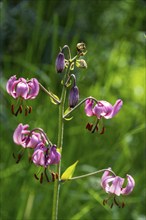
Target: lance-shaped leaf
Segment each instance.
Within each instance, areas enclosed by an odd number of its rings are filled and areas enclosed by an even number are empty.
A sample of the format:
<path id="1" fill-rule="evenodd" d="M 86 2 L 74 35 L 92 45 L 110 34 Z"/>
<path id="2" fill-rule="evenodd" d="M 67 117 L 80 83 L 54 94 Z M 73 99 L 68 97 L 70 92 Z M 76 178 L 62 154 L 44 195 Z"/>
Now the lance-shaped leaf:
<path id="1" fill-rule="evenodd" d="M 65 181 L 71 178 L 72 177 L 75 170 L 76 166 L 78 162 L 77 160 L 76 162 L 67 168 L 62 175 L 61 178 L 62 181 Z"/>
<path id="2" fill-rule="evenodd" d="M 65 111 L 64 114 L 65 115 L 69 113 L 71 109 L 69 106 Z M 73 117 L 73 116 L 68 118 L 64 117 L 64 118 L 66 121 L 70 121 Z"/>
<path id="3" fill-rule="evenodd" d="M 55 105 L 60 103 L 60 100 L 58 96 L 49 91 L 50 95 L 50 99 L 53 104 L 55 104 Z"/>

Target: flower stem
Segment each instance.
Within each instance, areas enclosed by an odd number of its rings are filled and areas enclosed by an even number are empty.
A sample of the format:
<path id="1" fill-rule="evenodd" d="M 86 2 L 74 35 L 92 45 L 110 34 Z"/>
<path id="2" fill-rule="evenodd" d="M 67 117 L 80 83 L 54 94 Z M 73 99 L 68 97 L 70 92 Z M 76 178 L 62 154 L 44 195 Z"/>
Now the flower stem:
<path id="1" fill-rule="evenodd" d="M 61 102 L 59 106 L 59 110 L 58 133 L 58 139 L 57 146 L 60 150 L 60 154 L 62 151 L 63 140 L 64 128 L 64 120 L 63 116 L 64 112 L 64 106 L 66 98 L 66 88 L 65 83 L 64 83 L 61 96 Z M 59 180 L 55 180 L 54 185 L 54 190 L 53 201 L 52 216 L 52 220 L 57 220 L 58 214 L 59 196 L 60 186 L 60 182 L 61 166 L 61 159 L 60 162 L 57 166 L 56 168 L 56 172 L 58 173 Z M 65 77 L 65 81 L 67 76 L 70 66 L 67 71 Z"/>
<path id="2" fill-rule="evenodd" d="M 81 101 L 73 108 L 64 115 L 63 116 L 64 119 L 66 117 L 75 110 L 84 103 L 87 99 L 91 99 L 95 101 L 97 104 L 98 100 L 97 101 L 94 97 L 90 96 L 86 98 Z"/>
<path id="3" fill-rule="evenodd" d="M 110 169 L 112 168 L 107 168 L 109 169 L 104 169 L 93 172 L 79 176 L 73 177 L 67 180 L 75 180 L 87 177 L 92 176 L 99 173 L 106 171 L 110 171 L 115 177 L 117 175 Z"/>

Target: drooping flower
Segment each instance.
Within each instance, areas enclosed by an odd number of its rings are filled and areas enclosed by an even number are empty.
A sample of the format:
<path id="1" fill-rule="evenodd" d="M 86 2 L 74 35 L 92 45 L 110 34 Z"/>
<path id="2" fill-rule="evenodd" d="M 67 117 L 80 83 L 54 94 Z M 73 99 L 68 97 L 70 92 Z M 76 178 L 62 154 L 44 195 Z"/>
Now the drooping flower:
<path id="1" fill-rule="evenodd" d="M 33 163 L 39 166 L 42 166 L 46 168 L 48 165 L 57 164 L 59 163 L 61 156 L 59 152 L 57 152 L 56 147 L 56 145 L 54 145 L 48 148 L 41 142 L 41 144 L 40 142 L 34 150 L 34 154 L 33 152 L 32 159 Z"/>
<path id="2" fill-rule="evenodd" d="M 20 97 L 26 100 L 29 99 L 33 99 L 38 95 L 39 91 L 39 84 L 37 79 L 33 78 L 28 81 L 26 79 L 22 78 L 17 79 L 16 76 L 17 75 L 15 75 L 11 77 L 8 81 L 6 85 L 6 89 L 9 94 L 14 98 L 16 99 L 16 98 Z"/>
<path id="3" fill-rule="evenodd" d="M 15 144 L 20 145 L 24 148 L 35 148 L 39 143 L 43 141 L 44 143 L 45 141 L 44 137 L 42 138 L 41 134 L 37 132 L 30 132 L 32 131 L 28 130 L 29 126 L 28 124 L 24 125 L 21 123 L 20 123 L 15 130 L 13 136 L 13 140 Z"/>
<path id="4" fill-rule="evenodd" d="M 9 95 L 10 95 L 15 99 L 19 99 L 20 104 L 15 113 L 14 106 L 13 104 L 11 107 L 12 113 L 16 116 L 19 114 L 17 113 L 22 113 L 22 104 L 23 100 L 34 99 L 38 95 L 39 91 L 39 83 L 37 79 L 33 78 L 27 81 L 27 80 L 21 77 L 22 78 L 17 79 L 16 76 L 17 75 L 11 76 L 6 85 L 6 89 Z M 30 106 L 25 106 L 25 115 L 26 115 L 32 111 L 32 107 Z"/>
<path id="5" fill-rule="evenodd" d="M 114 176 L 110 174 L 110 169 L 109 171 L 105 171 L 101 179 L 101 186 L 105 191 L 107 193 L 111 195 L 109 196 L 113 196 L 114 200 L 114 203 L 120 207 L 120 205 L 116 199 L 116 196 L 124 195 L 128 195 L 133 191 L 135 184 L 135 182 L 132 176 L 127 174 L 127 176 L 126 174 L 127 184 L 124 188 L 123 186 L 125 179 L 118 176 Z M 104 203 L 108 203 L 107 202 L 109 199 L 105 200 L 104 199 Z"/>
<path id="6" fill-rule="evenodd" d="M 61 52 L 59 52 L 58 57 L 57 55 L 55 66 L 56 66 L 56 70 L 58 73 L 62 73 L 64 71 L 65 65 L 65 58 L 63 53 Z"/>
<path id="7" fill-rule="evenodd" d="M 97 102 L 97 103 L 93 108 L 94 101 L 91 99 L 87 99 L 85 103 L 85 109 L 86 115 L 90 117 L 91 116 L 97 116 L 98 120 L 99 119 L 103 117 L 107 119 L 109 119 L 115 116 L 118 112 L 122 106 L 123 102 L 121 99 L 118 99 L 114 105 L 112 106 L 109 102 L 105 101 L 102 100 Z"/>
<path id="8" fill-rule="evenodd" d="M 123 101 L 120 99 L 119 98 L 113 106 L 109 103 L 109 102 L 101 100 L 102 101 L 98 101 L 94 106 L 94 102 L 96 102 L 91 98 L 92 99 L 87 99 L 85 103 L 85 112 L 88 117 L 95 116 L 97 117 L 97 121 L 95 126 L 93 126 L 93 129 L 94 131 L 96 127 L 97 129 L 95 130 L 98 130 L 97 124 L 98 125 L 100 119 L 103 118 L 108 119 L 112 118 L 118 113 L 121 108 L 123 104 Z M 104 128 L 103 126 L 101 133 L 103 133 Z"/>

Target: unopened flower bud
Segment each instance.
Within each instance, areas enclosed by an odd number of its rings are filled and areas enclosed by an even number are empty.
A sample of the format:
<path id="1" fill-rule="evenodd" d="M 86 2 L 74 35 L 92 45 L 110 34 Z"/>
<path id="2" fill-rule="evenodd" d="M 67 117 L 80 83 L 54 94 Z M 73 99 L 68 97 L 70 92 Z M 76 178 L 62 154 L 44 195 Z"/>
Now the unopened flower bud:
<path id="1" fill-rule="evenodd" d="M 78 59 L 80 60 L 76 60 L 76 66 L 80 68 L 87 68 L 87 64 L 85 60 L 83 59 Z"/>
<path id="2" fill-rule="evenodd" d="M 65 67 L 65 58 L 63 53 L 61 52 L 60 52 L 57 57 L 56 60 L 56 70 L 58 73 L 62 73 Z"/>
<path id="3" fill-rule="evenodd" d="M 77 86 L 73 86 L 70 91 L 69 96 L 69 104 L 70 108 L 74 108 L 77 104 L 79 100 L 79 90 Z"/>
<path id="4" fill-rule="evenodd" d="M 78 52 L 81 53 L 79 52 L 84 52 L 86 48 L 85 44 L 82 42 L 80 43 L 78 43 L 76 47 Z"/>

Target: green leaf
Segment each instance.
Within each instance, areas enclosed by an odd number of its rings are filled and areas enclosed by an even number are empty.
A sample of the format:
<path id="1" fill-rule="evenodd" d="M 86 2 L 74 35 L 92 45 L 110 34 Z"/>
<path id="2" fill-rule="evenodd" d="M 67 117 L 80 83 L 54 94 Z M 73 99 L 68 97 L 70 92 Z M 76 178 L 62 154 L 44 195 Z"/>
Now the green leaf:
<path id="1" fill-rule="evenodd" d="M 64 119 L 67 121 L 69 121 L 73 119 L 73 115 L 72 117 L 68 118 L 65 117 Z"/>
<path id="2" fill-rule="evenodd" d="M 49 91 L 52 97 L 50 97 L 51 102 L 56 105 L 57 104 L 59 104 L 57 103 L 61 101 L 60 100 L 58 96 Z"/>
<path id="3" fill-rule="evenodd" d="M 71 109 L 69 106 L 65 111 L 64 114 L 65 115 L 69 113 Z M 72 120 L 73 117 L 69 117 L 69 118 L 64 117 L 64 119 L 68 121 Z"/>
<path id="4" fill-rule="evenodd" d="M 77 160 L 76 162 L 67 168 L 62 175 L 61 178 L 62 181 L 65 181 L 71 178 L 72 177 L 75 170 L 76 166 L 78 162 Z"/>

